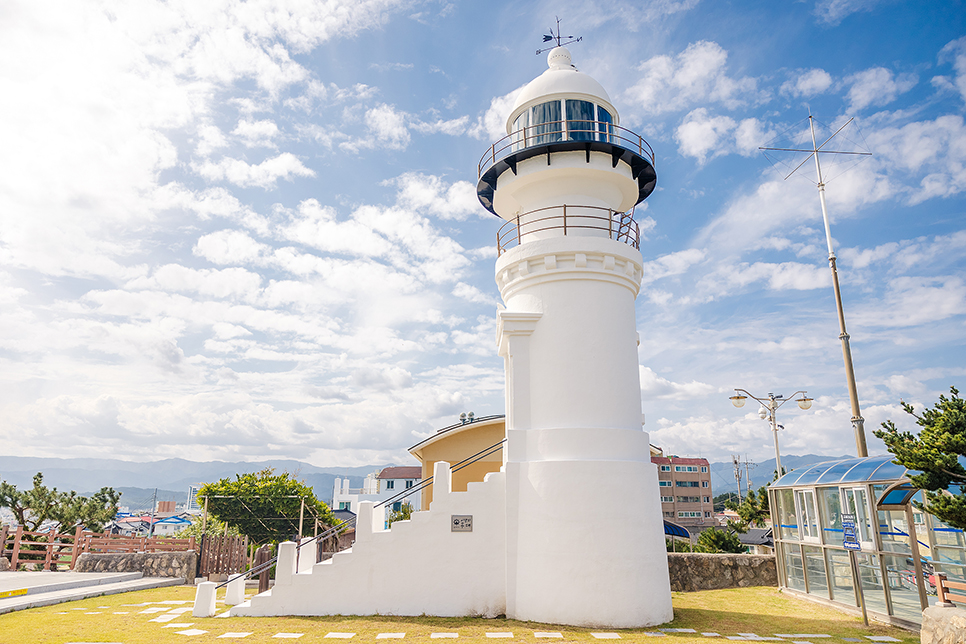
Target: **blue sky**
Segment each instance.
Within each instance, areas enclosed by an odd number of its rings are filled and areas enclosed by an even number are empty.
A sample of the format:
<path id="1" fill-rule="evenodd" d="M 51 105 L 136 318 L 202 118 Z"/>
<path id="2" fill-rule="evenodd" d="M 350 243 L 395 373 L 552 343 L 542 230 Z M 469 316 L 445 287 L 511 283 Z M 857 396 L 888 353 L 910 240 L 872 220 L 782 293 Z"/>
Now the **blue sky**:
<path id="1" fill-rule="evenodd" d="M 966 13 L 962 2 L 828 0 L 790 3 L 721 1 L 457 3 L 392 0 L 24 1 L 0 7 L 0 262 L 0 440 L 22 455 L 245 460 L 289 456 L 325 466 L 407 461 L 406 448 L 468 410 L 480 415 L 503 412 L 503 371 L 494 344 L 496 231 L 500 222 L 475 201 L 476 162 L 499 136 L 516 91 L 546 68 L 545 57 L 533 55 L 556 15 L 582 42 L 570 47 L 576 65 L 607 87 L 625 126 L 643 135 L 655 149 L 658 187 L 636 214 L 646 232 L 644 284 L 638 302 L 643 407 L 652 441 L 673 453 L 725 460 L 734 452 L 762 461 L 773 454 L 772 436 L 753 405 L 734 410 L 727 398 L 736 386 L 760 395 L 807 389 L 816 404 L 806 413 L 790 405 L 779 412 L 783 453 L 853 454 L 854 445 L 818 197 L 811 171 L 786 181 L 756 149 L 813 115 L 832 128 L 855 116 L 855 136 L 874 156 L 828 182 L 829 209 L 870 452 L 884 451 L 870 431 L 889 417 L 910 428 L 898 400 L 929 404 L 951 385 L 965 386 L 966 261 Z"/>

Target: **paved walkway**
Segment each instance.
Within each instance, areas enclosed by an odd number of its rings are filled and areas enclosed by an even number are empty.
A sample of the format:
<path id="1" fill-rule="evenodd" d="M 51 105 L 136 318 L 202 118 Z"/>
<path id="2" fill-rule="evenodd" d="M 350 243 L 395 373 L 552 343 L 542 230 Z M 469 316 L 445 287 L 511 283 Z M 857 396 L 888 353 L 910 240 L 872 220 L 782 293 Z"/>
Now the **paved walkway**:
<path id="1" fill-rule="evenodd" d="M 184 584 L 184 580 L 179 578 L 144 578 L 141 573 L 97 573 L 0 571 L 0 614 L 8 612 L 84 599 L 97 596 L 165 586 Z"/>

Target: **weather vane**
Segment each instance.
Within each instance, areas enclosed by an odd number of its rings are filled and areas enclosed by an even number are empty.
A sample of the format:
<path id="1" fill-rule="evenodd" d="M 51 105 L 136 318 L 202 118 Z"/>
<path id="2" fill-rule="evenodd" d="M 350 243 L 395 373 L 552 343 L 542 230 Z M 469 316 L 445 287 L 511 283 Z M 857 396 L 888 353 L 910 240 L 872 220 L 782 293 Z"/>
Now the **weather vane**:
<path id="1" fill-rule="evenodd" d="M 581 41 L 583 37 L 576 37 L 572 35 L 565 36 L 561 36 L 560 27 L 560 21 L 558 16 L 556 19 L 557 27 L 555 32 L 551 26 L 549 35 L 543 35 L 543 42 L 545 43 L 556 40 L 556 44 L 552 46 L 537 50 L 535 55 L 539 55 L 556 47 L 576 43 Z"/>

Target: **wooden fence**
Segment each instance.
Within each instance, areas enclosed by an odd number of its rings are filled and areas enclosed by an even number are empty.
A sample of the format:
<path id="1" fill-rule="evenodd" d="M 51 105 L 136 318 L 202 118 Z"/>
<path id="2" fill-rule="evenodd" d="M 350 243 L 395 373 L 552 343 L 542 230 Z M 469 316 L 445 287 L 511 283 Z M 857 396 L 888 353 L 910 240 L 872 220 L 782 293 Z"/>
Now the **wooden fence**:
<path id="1" fill-rule="evenodd" d="M 227 575 L 234 574 L 244 571 L 248 564 L 248 537 L 212 536 L 206 535 L 202 537 L 198 573 L 202 578 L 211 575 Z"/>
<path id="2" fill-rule="evenodd" d="M 59 533 L 54 530 L 43 532 L 27 532 L 20 525 L 12 533 L 6 525 L 0 528 L 0 556 L 9 558 L 12 570 L 16 570 L 20 564 L 42 565 L 44 570 L 55 570 L 61 565 L 73 569 L 80 554 L 85 552 L 104 553 L 183 551 L 195 549 L 195 538 L 177 539 L 161 537 L 128 537 L 90 532 L 78 526 L 73 533 Z"/>

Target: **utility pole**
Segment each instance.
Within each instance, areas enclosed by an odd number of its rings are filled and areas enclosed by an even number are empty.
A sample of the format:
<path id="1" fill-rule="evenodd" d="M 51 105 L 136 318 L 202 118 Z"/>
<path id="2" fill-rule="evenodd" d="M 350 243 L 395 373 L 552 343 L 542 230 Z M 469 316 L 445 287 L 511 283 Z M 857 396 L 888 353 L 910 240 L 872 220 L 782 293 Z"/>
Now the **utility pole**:
<path id="1" fill-rule="evenodd" d="M 745 464 L 746 482 L 746 490 L 750 491 L 752 486 L 752 482 L 749 470 L 749 467 L 757 467 L 757 464 L 748 460 L 746 455 L 744 463 Z"/>
<path id="2" fill-rule="evenodd" d="M 156 516 L 157 500 L 157 488 L 155 488 L 154 494 L 152 502 L 151 522 L 148 533 L 148 537 L 153 537 L 154 525 Z"/>
<path id="3" fill-rule="evenodd" d="M 735 478 L 737 484 L 738 492 L 738 504 L 742 503 L 741 488 L 741 479 L 742 475 L 741 466 L 740 455 L 732 455 L 732 459 L 734 468 Z"/>

